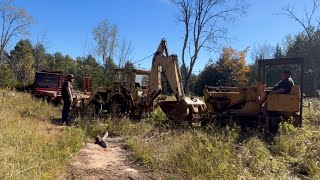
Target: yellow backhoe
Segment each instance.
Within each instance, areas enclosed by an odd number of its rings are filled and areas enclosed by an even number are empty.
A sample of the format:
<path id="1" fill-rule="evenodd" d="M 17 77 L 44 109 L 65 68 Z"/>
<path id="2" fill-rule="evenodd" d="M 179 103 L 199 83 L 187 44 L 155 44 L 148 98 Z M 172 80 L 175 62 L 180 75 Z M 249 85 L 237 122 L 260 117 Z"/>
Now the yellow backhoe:
<path id="1" fill-rule="evenodd" d="M 161 100 L 157 102 L 160 107 L 169 119 L 176 121 L 183 121 L 192 118 L 194 114 L 203 111 L 205 106 L 203 102 L 198 99 L 186 97 L 183 91 L 181 80 L 181 75 L 178 63 L 177 55 L 169 55 L 166 40 L 162 39 L 153 57 L 151 71 L 132 69 L 116 69 L 113 81 L 113 86 L 99 88 L 92 93 L 90 98 L 82 100 L 78 106 L 86 108 L 85 114 L 95 117 L 104 112 L 113 115 L 111 116 L 128 115 L 134 118 L 141 118 L 153 111 L 155 99 L 162 93 L 161 72 L 165 75 L 174 94 L 176 100 L 172 101 Z"/>

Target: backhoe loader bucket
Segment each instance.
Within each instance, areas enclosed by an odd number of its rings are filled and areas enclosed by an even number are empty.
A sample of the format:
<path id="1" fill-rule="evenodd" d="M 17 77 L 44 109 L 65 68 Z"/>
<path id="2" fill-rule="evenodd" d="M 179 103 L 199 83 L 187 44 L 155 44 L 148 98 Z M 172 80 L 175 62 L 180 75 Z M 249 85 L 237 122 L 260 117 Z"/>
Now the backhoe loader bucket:
<path id="1" fill-rule="evenodd" d="M 180 121 L 188 120 L 189 115 L 194 114 L 196 114 L 203 111 L 204 109 L 204 103 L 200 100 L 196 98 L 190 99 L 192 98 L 184 97 L 182 100 L 178 101 L 160 101 L 158 104 L 162 110 L 167 116 L 170 120 L 177 121 L 179 122 Z"/>

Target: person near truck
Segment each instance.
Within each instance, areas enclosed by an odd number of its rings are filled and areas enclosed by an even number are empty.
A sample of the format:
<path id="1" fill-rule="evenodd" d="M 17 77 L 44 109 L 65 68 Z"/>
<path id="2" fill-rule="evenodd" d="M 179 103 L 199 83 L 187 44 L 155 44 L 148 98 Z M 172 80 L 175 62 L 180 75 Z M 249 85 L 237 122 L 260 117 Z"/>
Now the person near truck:
<path id="1" fill-rule="evenodd" d="M 294 85 L 294 83 L 291 77 L 291 72 L 288 70 L 283 70 L 281 74 L 281 78 L 282 80 L 275 85 L 272 89 L 271 93 L 274 94 L 286 94 L 290 93 L 291 89 Z"/>
<path id="2" fill-rule="evenodd" d="M 73 74 L 68 74 L 67 76 L 67 80 L 63 83 L 62 88 L 62 97 L 64 104 L 63 103 L 62 116 L 62 121 L 68 125 L 70 125 L 71 121 L 70 123 L 69 113 L 71 106 L 73 102 L 74 94 L 72 83 L 74 79 L 74 78 Z"/>

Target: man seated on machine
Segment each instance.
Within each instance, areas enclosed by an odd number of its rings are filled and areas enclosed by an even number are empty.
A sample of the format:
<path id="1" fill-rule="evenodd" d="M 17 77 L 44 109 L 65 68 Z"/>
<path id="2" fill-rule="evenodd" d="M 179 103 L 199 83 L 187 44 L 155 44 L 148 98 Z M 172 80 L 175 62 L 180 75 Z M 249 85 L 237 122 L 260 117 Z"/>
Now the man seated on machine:
<path id="1" fill-rule="evenodd" d="M 294 83 L 291 77 L 291 72 L 288 70 L 283 70 L 281 74 L 281 79 L 283 79 L 279 82 L 273 87 L 271 92 L 269 93 L 276 94 L 286 94 L 290 93 L 291 89 L 294 85 Z"/>
<path id="2" fill-rule="evenodd" d="M 283 79 L 279 82 L 274 86 L 273 86 L 271 90 L 265 90 L 265 94 L 261 96 L 260 104 L 264 104 L 267 99 L 267 96 L 270 94 L 286 94 L 290 93 L 291 89 L 294 85 L 294 83 L 291 77 L 291 72 L 288 70 L 284 70 L 283 72 L 282 70 L 281 77 Z"/>

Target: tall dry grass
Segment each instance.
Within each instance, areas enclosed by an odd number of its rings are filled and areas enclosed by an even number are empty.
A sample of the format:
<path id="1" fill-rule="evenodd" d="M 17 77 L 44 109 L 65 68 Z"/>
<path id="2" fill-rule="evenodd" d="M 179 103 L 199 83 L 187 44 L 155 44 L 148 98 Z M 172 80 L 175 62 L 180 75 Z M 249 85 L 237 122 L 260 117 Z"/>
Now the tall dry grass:
<path id="1" fill-rule="evenodd" d="M 80 149 L 86 140 L 104 132 L 107 127 L 110 135 L 121 135 L 127 139 L 127 147 L 132 153 L 131 159 L 144 166 L 153 170 L 155 178 L 170 179 L 292 179 L 296 178 L 309 179 L 320 179 L 320 134 L 319 130 L 320 120 L 319 108 L 320 104 L 319 100 L 312 100 L 312 106 L 305 108 L 303 129 L 297 129 L 286 123 L 281 124 L 277 135 L 272 143 L 266 143 L 255 136 L 243 138 L 240 129 L 236 127 L 217 128 L 213 127 L 205 128 L 190 128 L 190 127 L 175 129 L 170 126 L 161 110 L 157 109 L 151 117 L 138 122 L 134 122 L 127 119 L 118 119 L 102 121 L 94 121 L 90 123 L 81 123 L 75 127 L 57 127 L 51 124 L 51 120 L 60 117 L 60 109 L 52 106 L 41 100 L 33 100 L 30 95 L 16 92 L 14 97 L 9 94 L 0 97 L 0 179 L 58 179 L 64 175 L 66 165 L 71 156 Z M 0 96 L 8 92 L 0 89 Z"/>
<path id="2" fill-rule="evenodd" d="M 316 107 L 306 107 L 304 115 L 304 127 L 301 129 L 294 128 L 291 124 L 285 123 L 281 124 L 278 133 L 272 142 L 266 143 L 257 136 L 246 136 L 245 138 L 238 127 L 228 127 L 224 128 L 210 127 L 206 129 L 200 128 L 187 128 L 173 129 L 165 123 L 165 116 L 161 111 L 156 110 L 151 118 L 138 122 L 131 122 L 127 120 L 114 120 L 109 122 L 109 131 L 114 134 L 120 135 L 126 137 L 127 141 L 127 147 L 132 153 L 132 159 L 144 166 L 153 170 L 155 177 L 166 179 L 296 179 L 320 179 L 320 134 L 319 129 L 320 117 Z"/>
<path id="3" fill-rule="evenodd" d="M 85 139 L 85 131 L 79 128 L 58 127 L 51 124 L 51 120 L 60 117 L 60 108 L 49 105 L 46 101 L 37 100 L 33 100 L 31 95 L 25 93 L 9 92 L 6 90 L 0 90 L 0 179 L 57 179 L 63 177 L 68 159 L 83 146 Z"/>

